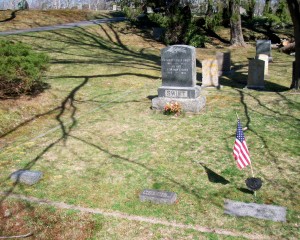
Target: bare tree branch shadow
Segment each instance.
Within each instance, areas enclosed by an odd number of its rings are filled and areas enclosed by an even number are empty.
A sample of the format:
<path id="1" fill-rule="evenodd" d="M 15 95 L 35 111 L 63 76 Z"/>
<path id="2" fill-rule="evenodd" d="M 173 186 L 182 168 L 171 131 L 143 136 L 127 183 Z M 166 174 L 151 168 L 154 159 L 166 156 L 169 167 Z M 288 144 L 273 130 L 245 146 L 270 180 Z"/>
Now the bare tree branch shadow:
<path id="1" fill-rule="evenodd" d="M 15 17 L 16 19 L 16 13 L 21 10 L 15 10 L 11 12 L 11 16 L 8 18 L 0 21 L 1 22 L 7 22 L 13 20 Z"/>

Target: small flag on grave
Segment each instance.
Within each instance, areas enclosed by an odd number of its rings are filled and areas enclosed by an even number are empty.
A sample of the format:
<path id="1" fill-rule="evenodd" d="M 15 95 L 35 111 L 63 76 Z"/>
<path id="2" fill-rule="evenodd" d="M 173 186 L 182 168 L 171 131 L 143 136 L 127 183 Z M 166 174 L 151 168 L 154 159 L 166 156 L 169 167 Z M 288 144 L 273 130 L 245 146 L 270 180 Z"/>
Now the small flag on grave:
<path id="1" fill-rule="evenodd" d="M 241 169 L 251 164 L 249 152 L 247 147 L 246 142 L 241 124 L 239 119 L 238 119 L 236 135 L 236 138 L 233 150 L 233 154 L 235 159 L 237 163 L 238 168 Z"/>

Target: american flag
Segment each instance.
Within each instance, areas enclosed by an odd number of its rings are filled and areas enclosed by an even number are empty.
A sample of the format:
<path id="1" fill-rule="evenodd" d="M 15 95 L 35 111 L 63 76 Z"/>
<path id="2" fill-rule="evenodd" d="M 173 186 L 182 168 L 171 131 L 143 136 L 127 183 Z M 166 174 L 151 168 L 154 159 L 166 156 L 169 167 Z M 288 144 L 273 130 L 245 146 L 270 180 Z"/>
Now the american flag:
<path id="1" fill-rule="evenodd" d="M 236 138 L 233 151 L 234 157 L 237 162 L 238 168 L 241 169 L 245 167 L 250 164 L 251 164 L 249 153 L 246 143 L 244 135 L 241 124 L 239 118 L 238 121 L 236 134 Z"/>

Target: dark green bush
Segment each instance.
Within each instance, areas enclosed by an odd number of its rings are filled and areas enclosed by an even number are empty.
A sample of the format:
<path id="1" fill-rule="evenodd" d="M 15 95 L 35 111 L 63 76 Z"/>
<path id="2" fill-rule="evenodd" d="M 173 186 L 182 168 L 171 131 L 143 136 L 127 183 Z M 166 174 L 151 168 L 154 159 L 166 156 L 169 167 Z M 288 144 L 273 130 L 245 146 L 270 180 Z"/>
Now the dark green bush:
<path id="1" fill-rule="evenodd" d="M 169 19 L 171 18 L 160 13 L 151 13 L 153 14 L 148 14 L 148 16 L 149 20 L 153 22 L 157 27 L 168 28 L 170 24 L 171 19 Z"/>
<path id="2" fill-rule="evenodd" d="M 207 41 L 206 37 L 202 34 L 200 33 L 200 29 L 198 28 L 194 22 L 190 23 L 186 32 L 184 39 L 185 44 L 187 44 L 196 47 L 205 47 L 205 42 Z"/>
<path id="3" fill-rule="evenodd" d="M 42 89 L 43 85 L 42 78 L 42 74 L 47 70 L 49 61 L 49 57 L 45 54 L 39 53 L 34 52 L 31 48 L 27 46 L 22 43 L 17 43 L 6 41 L 0 40 L 0 97 L 4 98 L 7 97 L 15 97 L 19 96 L 23 94 L 32 94 Z"/>

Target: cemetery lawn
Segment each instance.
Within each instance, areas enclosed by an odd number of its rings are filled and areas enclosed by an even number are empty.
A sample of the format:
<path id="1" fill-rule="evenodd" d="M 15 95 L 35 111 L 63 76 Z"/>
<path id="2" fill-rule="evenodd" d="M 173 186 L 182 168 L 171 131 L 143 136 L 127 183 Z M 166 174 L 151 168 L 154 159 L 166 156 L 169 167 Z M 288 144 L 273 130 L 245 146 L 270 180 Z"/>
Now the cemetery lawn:
<path id="1" fill-rule="evenodd" d="M 241 233 L 258 234 L 275 239 L 299 239 L 300 204 L 299 149 L 300 96 L 298 92 L 288 90 L 291 80 L 292 62 L 294 57 L 273 51 L 274 62 L 270 64 L 265 91 L 245 90 L 248 59 L 255 56 L 255 48 L 252 42 L 246 49 L 231 48 L 233 75 L 219 78 L 223 87 L 219 90 L 208 89 L 203 92 L 207 99 L 206 108 L 198 115 L 184 114 L 178 117 L 167 116 L 151 110 L 151 99 L 157 95 L 157 88 L 161 85 L 160 50 L 164 46 L 152 40 L 140 30 L 130 28 L 126 22 L 96 26 L 10 36 L 0 38 L 27 43 L 37 50 L 48 54 L 51 58 L 51 66 L 44 79 L 49 87 L 36 97 L 27 96 L 16 99 L 6 99 L 0 101 L 0 190 L 90 208 L 102 209 L 108 212 L 117 212 L 188 224 L 228 230 Z M 45 228 L 52 218 L 62 222 L 66 229 L 76 228 L 76 221 L 84 220 L 81 226 L 86 238 L 131 239 L 159 239 L 163 238 L 182 239 L 194 238 L 207 239 L 236 239 L 221 235 L 201 233 L 195 231 L 105 217 L 100 215 L 82 215 L 82 213 L 65 211 L 21 202 L 18 206 L 23 210 L 23 225 L 33 226 L 38 222 Z M 287 206 L 287 223 L 281 223 L 251 218 L 238 218 L 223 214 L 224 199 Z M 245 134 L 253 165 L 254 175 L 263 179 L 263 188 L 257 192 L 257 199 L 245 186 L 245 179 L 251 176 L 250 168 L 240 171 L 236 166 L 232 155 L 236 126 L 236 112 L 240 117 L 243 127 L 247 127 Z M 179 200 L 173 205 L 160 205 L 139 202 L 139 193 L 146 188 L 176 192 Z M 43 179 L 34 186 L 10 183 L 9 175 L 14 171 L 22 168 L 43 171 Z M 197 60 L 201 61 L 209 56 L 213 56 L 218 49 L 212 47 L 197 50 Z M 14 205 L 17 201 L 1 196 L 0 207 Z M 1 235 L 16 235 L 8 229 L 0 231 Z M 198 84 L 201 84 L 201 69 L 198 64 Z M 45 234 L 35 226 L 35 234 Z M 50 219 L 43 220 L 46 214 Z M 228 50 L 226 46 L 221 51 Z"/>

